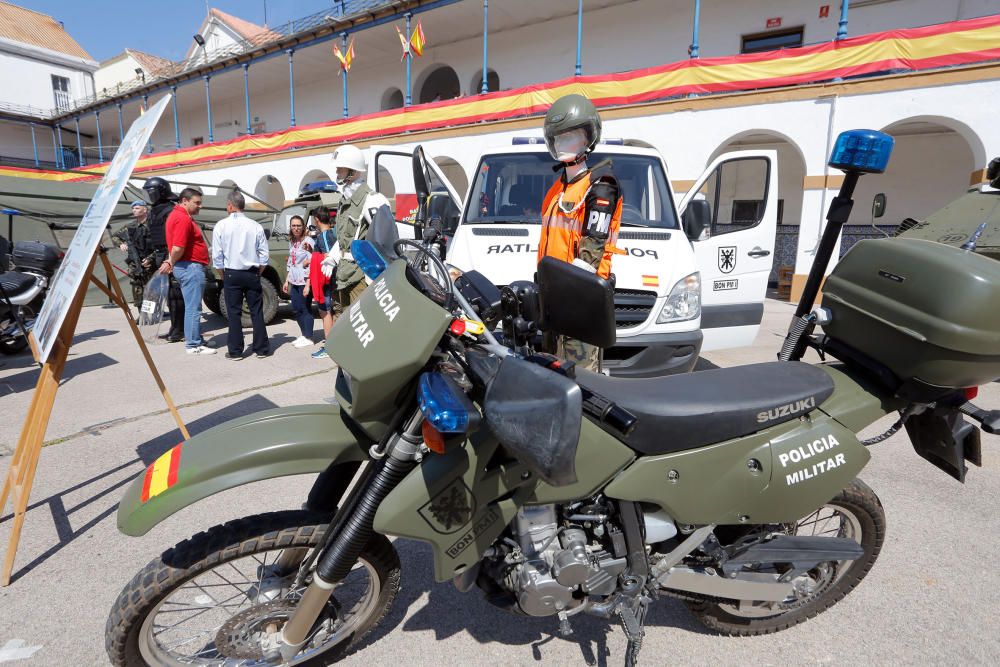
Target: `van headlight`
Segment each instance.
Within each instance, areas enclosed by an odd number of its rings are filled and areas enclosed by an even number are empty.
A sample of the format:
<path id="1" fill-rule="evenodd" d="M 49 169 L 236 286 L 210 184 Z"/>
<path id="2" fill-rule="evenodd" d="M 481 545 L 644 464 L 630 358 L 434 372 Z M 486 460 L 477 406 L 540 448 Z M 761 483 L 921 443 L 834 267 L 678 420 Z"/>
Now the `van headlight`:
<path id="1" fill-rule="evenodd" d="M 679 280 L 672 288 L 661 311 L 656 320 L 658 324 L 690 320 L 699 317 L 701 309 L 701 289 L 700 272 L 695 272 Z"/>

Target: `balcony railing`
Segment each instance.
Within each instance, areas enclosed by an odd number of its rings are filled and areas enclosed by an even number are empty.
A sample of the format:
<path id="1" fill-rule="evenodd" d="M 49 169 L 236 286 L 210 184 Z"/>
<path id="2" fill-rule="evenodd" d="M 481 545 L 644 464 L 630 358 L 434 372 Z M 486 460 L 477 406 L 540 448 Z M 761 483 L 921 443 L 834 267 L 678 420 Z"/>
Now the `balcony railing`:
<path id="1" fill-rule="evenodd" d="M 250 53 L 268 45 L 281 42 L 295 36 L 314 31 L 372 13 L 378 10 L 399 4 L 399 0 L 334 0 L 330 8 L 286 23 L 280 26 L 269 27 L 251 39 L 244 39 L 224 47 L 207 51 L 200 49 L 189 59 L 169 65 L 154 72 L 152 78 L 122 83 L 113 90 L 75 99 L 66 109 L 50 109 L 43 118 L 52 118 L 69 114 L 76 110 L 89 107 L 101 101 L 132 92 L 158 82 L 175 78 L 185 73 L 234 57 Z"/>

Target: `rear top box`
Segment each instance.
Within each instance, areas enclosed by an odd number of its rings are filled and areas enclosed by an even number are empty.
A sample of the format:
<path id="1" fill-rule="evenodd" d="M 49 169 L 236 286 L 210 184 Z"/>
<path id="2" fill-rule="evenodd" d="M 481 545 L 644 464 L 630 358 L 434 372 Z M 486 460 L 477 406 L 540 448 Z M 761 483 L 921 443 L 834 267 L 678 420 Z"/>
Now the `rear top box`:
<path id="1" fill-rule="evenodd" d="M 947 388 L 976 387 L 1000 377 L 1000 262 L 957 248 L 930 241 L 902 238 L 859 241 L 846 255 L 828 278 L 823 289 L 823 303 L 832 313 L 832 321 L 823 327 L 825 333 L 886 366 L 904 383 L 913 382 Z"/>

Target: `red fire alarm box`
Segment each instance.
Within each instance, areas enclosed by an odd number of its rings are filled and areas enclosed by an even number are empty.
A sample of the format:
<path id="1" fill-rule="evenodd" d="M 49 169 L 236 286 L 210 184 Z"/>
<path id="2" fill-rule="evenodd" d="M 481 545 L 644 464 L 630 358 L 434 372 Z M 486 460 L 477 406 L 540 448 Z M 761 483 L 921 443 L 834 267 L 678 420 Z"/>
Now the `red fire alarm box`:
<path id="1" fill-rule="evenodd" d="M 782 23 L 781 17 L 775 17 L 766 19 L 766 28 L 770 29 L 780 27 Z"/>
<path id="2" fill-rule="evenodd" d="M 819 18 L 828 18 L 829 14 L 830 6 L 828 5 L 821 5 L 819 11 Z"/>

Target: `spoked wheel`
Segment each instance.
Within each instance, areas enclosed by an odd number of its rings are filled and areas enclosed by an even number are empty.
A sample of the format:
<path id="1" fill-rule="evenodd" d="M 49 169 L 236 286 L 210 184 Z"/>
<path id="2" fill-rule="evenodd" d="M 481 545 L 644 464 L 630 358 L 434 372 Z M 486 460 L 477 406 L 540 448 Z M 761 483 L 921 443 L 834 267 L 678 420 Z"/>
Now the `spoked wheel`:
<path id="1" fill-rule="evenodd" d="M 728 635 L 749 636 L 777 632 L 812 618 L 840 601 L 864 578 L 878 557 L 885 536 L 885 516 L 881 504 L 873 491 L 860 480 L 855 480 L 831 501 L 793 524 L 786 526 L 784 532 L 794 535 L 840 537 L 852 539 L 862 546 L 865 554 L 857 560 L 826 562 L 793 579 L 793 593 L 781 602 L 743 601 L 687 601 L 689 608 L 706 627 Z"/>
<path id="2" fill-rule="evenodd" d="M 300 511 L 260 515 L 217 526 L 175 546 L 141 570 L 120 594 L 107 621 L 106 646 L 113 665 L 324 665 L 335 661 L 377 624 L 391 606 L 399 587 L 399 563 L 397 554 L 386 538 L 376 535 L 366 547 L 351 573 L 339 584 L 299 655 L 285 664 L 266 647 L 289 619 L 311 578 L 302 587 L 294 587 L 296 568 L 283 568 L 282 552 L 299 553 L 298 563 L 307 550 L 323 542 L 329 516 Z"/>

